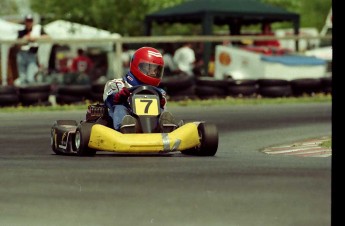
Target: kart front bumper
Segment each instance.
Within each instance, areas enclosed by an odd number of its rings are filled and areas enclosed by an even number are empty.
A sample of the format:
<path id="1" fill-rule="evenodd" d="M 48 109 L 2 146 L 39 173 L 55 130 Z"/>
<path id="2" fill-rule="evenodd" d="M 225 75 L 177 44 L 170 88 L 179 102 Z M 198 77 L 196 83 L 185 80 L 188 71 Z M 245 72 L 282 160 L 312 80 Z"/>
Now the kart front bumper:
<path id="1" fill-rule="evenodd" d="M 152 133 L 130 134 L 124 134 L 107 127 L 99 124 L 92 126 L 88 147 L 98 150 L 104 151 L 126 153 L 159 153 L 181 151 L 195 147 L 200 145 L 200 140 L 197 125 L 198 127 L 198 122 L 191 123 L 187 123 L 184 125 L 169 133 Z"/>

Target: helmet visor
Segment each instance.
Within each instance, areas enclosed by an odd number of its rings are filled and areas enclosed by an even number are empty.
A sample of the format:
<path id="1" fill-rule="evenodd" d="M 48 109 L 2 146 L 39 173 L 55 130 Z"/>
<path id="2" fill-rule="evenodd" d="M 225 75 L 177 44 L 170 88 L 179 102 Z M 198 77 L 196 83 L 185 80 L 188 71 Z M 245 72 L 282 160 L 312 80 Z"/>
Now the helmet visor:
<path id="1" fill-rule="evenodd" d="M 139 70 L 146 75 L 155 78 L 161 78 L 163 75 L 163 67 L 161 65 L 145 63 L 143 62 L 139 64 Z"/>

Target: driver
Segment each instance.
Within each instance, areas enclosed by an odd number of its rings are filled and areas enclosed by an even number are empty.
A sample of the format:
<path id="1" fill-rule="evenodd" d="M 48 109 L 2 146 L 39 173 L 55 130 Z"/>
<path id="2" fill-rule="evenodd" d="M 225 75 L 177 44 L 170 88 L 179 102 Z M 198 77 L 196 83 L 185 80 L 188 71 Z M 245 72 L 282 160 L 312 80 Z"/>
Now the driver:
<path id="1" fill-rule="evenodd" d="M 113 126 L 115 130 L 120 131 L 126 126 L 136 124 L 136 121 L 134 117 L 130 116 L 129 105 L 127 101 L 130 94 L 128 88 L 139 85 L 150 85 L 156 87 L 158 91 L 162 93 L 162 97 L 160 100 L 161 108 L 164 110 L 166 106 L 166 92 L 162 89 L 157 87 L 160 83 L 163 75 L 164 61 L 162 55 L 157 49 L 150 47 L 142 47 L 137 50 L 134 53 L 130 63 L 130 69 L 123 78 L 113 79 L 107 82 L 104 88 L 103 99 L 108 109 L 109 114 L 113 121 Z M 164 119 L 172 122 L 172 116 L 169 112 L 165 111 L 161 114 L 160 121 Z"/>

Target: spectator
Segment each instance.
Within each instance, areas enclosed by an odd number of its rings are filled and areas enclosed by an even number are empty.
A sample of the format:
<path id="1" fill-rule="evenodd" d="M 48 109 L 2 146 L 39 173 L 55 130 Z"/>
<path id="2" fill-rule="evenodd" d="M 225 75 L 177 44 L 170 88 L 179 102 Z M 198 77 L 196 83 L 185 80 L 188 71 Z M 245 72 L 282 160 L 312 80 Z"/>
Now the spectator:
<path id="1" fill-rule="evenodd" d="M 123 44 L 123 49 L 121 57 L 122 63 L 122 69 L 124 73 L 127 73 L 129 70 L 130 63 L 132 56 L 134 52 L 134 51 L 128 48 L 130 47 L 126 44 Z"/>
<path id="2" fill-rule="evenodd" d="M 94 65 L 91 59 L 86 55 L 84 50 L 80 48 L 77 51 L 77 55 L 76 57 L 72 59 L 71 70 L 71 72 L 76 74 L 77 75 L 76 82 L 79 83 L 89 83 L 90 81 L 90 74 L 93 68 L 93 64 Z"/>
<path id="3" fill-rule="evenodd" d="M 172 45 L 168 43 L 168 44 L 162 46 L 162 49 L 160 50 L 163 56 L 164 62 L 164 75 L 168 75 L 167 76 L 176 74 L 178 69 L 173 59 L 173 54 L 174 52 L 173 47 Z"/>
<path id="4" fill-rule="evenodd" d="M 207 74 L 206 72 L 205 74 L 205 69 L 204 64 L 205 66 L 204 59 L 204 43 L 200 42 L 201 43 L 195 43 L 196 45 L 194 68 L 193 69 L 194 76 L 201 76 Z M 214 47 L 211 48 L 215 48 L 215 45 Z"/>
<path id="5" fill-rule="evenodd" d="M 192 48 L 192 44 L 190 43 L 186 43 L 176 50 L 174 54 L 173 59 L 178 68 L 179 71 L 184 73 L 188 75 L 189 76 L 194 76 L 193 70 L 196 59 L 194 50 Z"/>
<path id="6" fill-rule="evenodd" d="M 18 39 L 26 41 L 24 42 L 26 43 L 18 45 L 19 49 L 16 57 L 19 77 L 15 82 L 15 84 L 29 84 L 35 82 L 35 77 L 39 69 L 38 59 L 37 57 L 38 45 L 36 41 L 39 38 L 48 37 L 41 25 L 37 24 L 38 25 L 34 24 L 33 17 L 32 15 L 27 15 L 24 20 L 25 28 L 22 30 L 18 31 Z"/>
<path id="7" fill-rule="evenodd" d="M 278 40 L 256 40 L 255 42 L 254 40 L 254 45 L 257 46 L 263 46 L 278 47 L 280 46 L 280 42 L 279 44 Z M 274 36 L 274 33 L 272 32 L 271 25 L 270 23 L 263 23 L 262 26 L 262 31 L 261 35 L 264 36 Z"/>

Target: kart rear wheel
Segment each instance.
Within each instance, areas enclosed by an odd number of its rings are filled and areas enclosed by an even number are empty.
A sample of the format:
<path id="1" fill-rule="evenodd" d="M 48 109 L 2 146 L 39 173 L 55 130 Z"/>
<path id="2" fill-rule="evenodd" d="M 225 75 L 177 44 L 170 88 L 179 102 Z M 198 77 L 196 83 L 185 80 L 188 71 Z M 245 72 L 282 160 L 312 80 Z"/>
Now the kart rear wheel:
<path id="1" fill-rule="evenodd" d="M 183 151 L 182 152 L 183 154 L 201 156 L 213 156 L 216 154 L 218 146 L 218 132 L 217 128 L 214 124 L 204 123 L 200 123 L 198 126 L 198 130 L 200 142 L 200 145 L 194 148 Z"/>
<path id="2" fill-rule="evenodd" d="M 82 123 L 77 127 L 74 139 L 74 148 L 78 156 L 93 156 L 96 154 L 96 150 L 93 149 L 88 147 L 89 139 L 90 139 L 91 129 L 94 124 L 95 123 Z"/>

